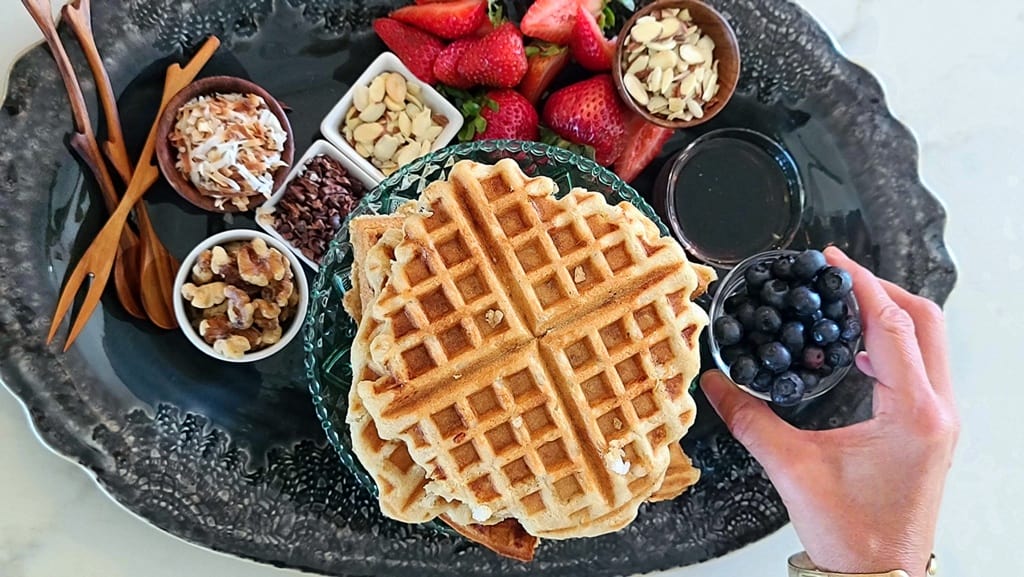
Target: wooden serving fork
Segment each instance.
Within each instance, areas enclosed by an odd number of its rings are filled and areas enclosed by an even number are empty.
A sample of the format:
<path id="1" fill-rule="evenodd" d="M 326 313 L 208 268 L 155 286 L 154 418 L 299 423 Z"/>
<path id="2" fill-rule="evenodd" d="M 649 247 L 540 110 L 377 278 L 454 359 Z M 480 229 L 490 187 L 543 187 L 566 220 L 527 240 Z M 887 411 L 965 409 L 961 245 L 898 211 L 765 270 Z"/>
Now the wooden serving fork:
<path id="1" fill-rule="evenodd" d="M 115 186 L 103 158 L 92 130 L 92 126 L 78 79 L 51 18 L 51 0 L 21 0 L 43 34 L 63 80 L 69 99 L 76 132 L 71 136 L 70 144 L 96 177 L 108 212 L 113 212 L 119 202 Z M 118 251 L 114 256 L 117 260 L 115 271 L 115 284 L 119 300 L 129 314 L 140 319 L 146 317 L 139 299 L 139 259 L 131 256 L 137 256 L 138 238 L 130 229 L 125 229 L 120 237 Z"/>
<path id="2" fill-rule="evenodd" d="M 142 307 L 153 323 L 160 328 L 171 329 L 177 328 L 177 321 L 173 311 L 174 302 L 173 283 L 179 264 L 162 243 L 152 225 L 145 203 L 138 203 L 135 207 L 136 221 L 139 231 L 139 241 L 135 246 L 139 252 L 129 251 L 141 268 L 136 283 L 141 282 L 138 292 Z M 126 185 L 131 181 L 133 170 L 132 163 L 126 149 L 114 92 L 94 39 L 91 22 L 91 0 L 72 0 L 62 8 L 63 19 L 75 35 L 86 57 L 96 85 L 107 128 L 106 141 L 102 143 L 103 151 Z"/>
<path id="3" fill-rule="evenodd" d="M 48 333 L 47 345 L 52 341 L 64 317 L 68 312 L 86 277 L 92 275 L 92 280 L 78 315 L 71 328 L 63 350 L 67 351 L 83 329 L 99 301 L 109 278 L 119 239 L 131 210 L 158 177 L 159 171 L 153 164 L 159 120 L 169 100 L 195 78 L 219 46 L 219 39 L 211 36 L 183 69 L 178 63 L 168 67 L 161 104 L 136 166 L 127 191 L 105 225 L 83 255 L 63 289 Z"/>

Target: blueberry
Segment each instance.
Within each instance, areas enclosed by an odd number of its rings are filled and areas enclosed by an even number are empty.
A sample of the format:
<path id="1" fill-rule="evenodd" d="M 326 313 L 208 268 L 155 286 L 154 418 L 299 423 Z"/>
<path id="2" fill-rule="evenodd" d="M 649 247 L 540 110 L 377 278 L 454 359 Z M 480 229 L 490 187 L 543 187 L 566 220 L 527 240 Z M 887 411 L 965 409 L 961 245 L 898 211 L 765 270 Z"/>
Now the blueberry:
<path id="1" fill-rule="evenodd" d="M 854 317 L 849 317 L 839 321 L 840 333 L 840 338 L 847 342 L 852 342 L 861 335 L 862 329 L 860 321 Z"/>
<path id="2" fill-rule="evenodd" d="M 805 369 L 814 370 L 819 370 L 824 365 L 825 359 L 825 353 L 823 349 L 814 346 L 810 346 L 803 349 L 802 361 L 802 365 Z"/>
<path id="3" fill-rule="evenodd" d="M 787 294 L 789 290 L 789 286 L 784 280 L 778 279 L 772 279 L 764 284 L 760 292 L 762 304 L 773 306 L 780 310 L 784 307 Z"/>
<path id="4" fill-rule="evenodd" d="M 806 388 L 804 381 L 796 373 L 790 372 L 785 372 L 775 378 L 772 384 L 771 392 L 772 402 L 781 406 L 792 406 L 798 404 L 803 398 Z"/>
<path id="5" fill-rule="evenodd" d="M 827 364 L 833 367 L 842 368 L 850 365 L 853 360 L 853 354 L 848 346 L 838 343 L 833 343 L 826 348 L 825 353 L 825 359 Z"/>
<path id="6" fill-rule="evenodd" d="M 759 368 L 757 361 L 751 356 L 747 355 L 742 355 L 730 366 L 730 376 L 735 383 L 745 385 L 750 385 L 754 380 L 758 372 Z"/>
<path id="7" fill-rule="evenodd" d="M 823 319 L 814 323 L 811 332 L 811 339 L 819 345 L 826 345 L 836 341 L 839 337 L 840 331 L 838 324 L 830 319 Z"/>
<path id="8" fill-rule="evenodd" d="M 751 348 L 745 345 L 740 344 L 722 348 L 721 351 L 721 358 L 727 365 L 731 365 L 742 355 L 748 355 L 753 354 Z"/>
<path id="9" fill-rule="evenodd" d="M 778 310 L 773 307 L 767 306 L 761 306 L 756 309 L 754 319 L 755 330 L 768 334 L 773 334 L 779 330 L 782 324 L 782 320 Z"/>
<path id="10" fill-rule="evenodd" d="M 796 315 L 800 320 L 809 325 L 812 325 L 823 318 L 824 316 L 821 309 L 817 309 L 808 315 Z"/>
<path id="11" fill-rule="evenodd" d="M 719 345 L 720 346 L 728 346 L 737 344 L 742 340 L 743 334 L 743 329 L 739 321 L 733 317 L 728 315 L 717 317 L 713 325 L 713 334 Z"/>
<path id="12" fill-rule="evenodd" d="M 750 331 L 754 329 L 756 305 L 750 300 L 739 305 L 732 315 L 738 320 L 745 330 Z"/>
<path id="13" fill-rule="evenodd" d="M 813 389 L 818 386 L 820 379 L 816 373 L 806 370 L 802 370 L 798 372 L 798 374 L 805 385 L 805 390 L 809 391 Z"/>
<path id="14" fill-rule="evenodd" d="M 758 349 L 758 356 L 763 367 L 776 373 L 780 373 L 789 369 L 792 361 L 792 357 L 788 349 L 779 342 L 771 342 L 760 346 Z"/>
<path id="15" fill-rule="evenodd" d="M 824 317 L 838 322 L 847 317 L 847 306 L 845 302 L 841 300 L 837 300 L 824 303 L 821 308 Z"/>
<path id="16" fill-rule="evenodd" d="M 753 390 L 757 392 L 766 393 L 770 391 L 772 383 L 774 379 L 774 374 L 770 371 L 762 369 L 757 373 L 753 382 L 748 386 Z"/>
<path id="17" fill-rule="evenodd" d="M 822 270 L 818 275 L 816 282 L 816 288 L 824 301 L 833 301 L 842 299 L 851 292 L 853 284 L 852 278 L 848 272 L 838 267 L 829 266 Z"/>
<path id="18" fill-rule="evenodd" d="M 750 302 L 750 298 L 748 295 L 741 293 L 737 293 L 725 299 L 724 304 L 724 311 L 729 314 L 734 314 L 738 307 L 745 303 Z"/>
<path id="19" fill-rule="evenodd" d="M 798 314 L 804 316 L 813 314 L 821 305 L 821 297 L 808 286 L 798 286 L 790 289 L 786 297 L 786 304 Z"/>
<path id="20" fill-rule="evenodd" d="M 795 255 L 783 255 L 774 262 L 771 268 L 771 272 L 774 277 L 778 279 L 787 280 L 794 278 L 793 268 L 795 261 Z"/>
<path id="21" fill-rule="evenodd" d="M 817 250 L 806 250 L 797 256 L 793 265 L 793 274 L 799 279 L 807 281 L 812 281 L 819 271 L 827 266 L 826 258 L 822 252 Z"/>
<path id="22" fill-rule="evenodd" d="M 708 284 L 705 293 L 713 297 L 716 295 L 721 285 L 720 281 L 717 279 Z"/>
<path id="23" fill-rule="evenodd" d="M 757 331 L 753 331 L 747 334 L 747 341 L 756 347 L 766 344 L 772 341 L 774 337 L 771 335 Z"/>
<path id="24" fill-rule="evenodd" d="M 829 376 L 834 372 L 834 368 L 830 365 L 825 364 L 821 368 L 816 371 L 822 379 Z"/>
<path id="25" fill-rule="evenodd" d="M 795 357 L 802 351 L 805 344 L 805 329 L 803 323 L 792 321 L 784 324 L 781 328 L 779 335 L 779 340 Z"/>
<path id="26" fill-rule="evenodd" d="M 760 288 L 766 282 L 771 279 L 772 261 L 766 260 L 754 264 L 747 269 L 744 274 L 744 278 L 749 286 L 755 288 Z"/>

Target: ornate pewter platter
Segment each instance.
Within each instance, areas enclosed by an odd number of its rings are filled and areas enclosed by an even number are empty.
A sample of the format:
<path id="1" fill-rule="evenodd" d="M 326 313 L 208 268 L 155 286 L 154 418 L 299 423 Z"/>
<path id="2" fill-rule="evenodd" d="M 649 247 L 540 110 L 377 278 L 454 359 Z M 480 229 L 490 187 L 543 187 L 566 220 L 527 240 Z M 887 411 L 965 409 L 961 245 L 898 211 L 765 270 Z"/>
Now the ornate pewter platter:
<path id="1" fill-rule="evenodd" d="M 98 195 L 65 144 L 72 120 L 54 63 L 43 47 L 25 54 L 13 68 L 0 123 L 0 379 L 25 403 L 43 440 L 83 465 L 119 502 L 166 531 L 206 547 L 263 562 L 335 575 L 460 574 L 616 575 L 672 568 L 719 556 L 769 534 L 787 522 L 780 500 L 758 466 L 726 432 L 700 397 L 700 421 L 687 440 L 687 451 L 703 471 L 702 482 L 676 501 L 646 506 L 635 523 L 619 533 L 595 539 L 543 543 L 533 564 L 517 564 L 435 529 L 383 520 L 374 499 L 329 445 L 310 402 L 300 340 L 272 359 L 251 365 L 225 365 L 202 356 L 179 333 L 158 331 L 123 314 L 111 292 L 68 354 L 42 344 L 63 277 L 104 221 Z M 888 113 L 879 84 L 868 72 L 844 59 L 817 24 L 796 5 L 777 0 L 720 0 L 712 2 L 734 24 L 745 59 L 737 96 L 721 115 L 698 131 L 683 132 L 666 146 L 665 157 L 708 129 L 745 126 L 775 136 L 794 155 L 807 187 L 808 210 L 796 245 L 835 242 L 887 278 L 942 303 L 949 294 L 957 274 L 943 242 L 945 211 L 919 180 L 914 137 Z M 314 140 L 320 120 L 382 47 L 368 28 L 372 19 L 392 8 L 388 0 L 197 0 L 186 5 L 172 0 L 94 0 L 95 33 L 119 97 L 130 150 L 138 149 L 153 116 L 163 68 L 211 32 L 226 42 L 204 73 L 248 76 L 287 104 L 300 152 Z M 146 196 L 159 234 L 179 259 L 202 238 L 229 227 L 255 227 L 245 216 L 230 221 L 191 209 L 162 182 Z M 806 428 L 836 427 L 870 415 L 870 382 L 857 374 L 830 394 L 788 418 Z M 660 159 L 634 184 L 643 195 L 661 165 Z M 89 78 L 80 52 L 71 50 L 82 79 Z"/>

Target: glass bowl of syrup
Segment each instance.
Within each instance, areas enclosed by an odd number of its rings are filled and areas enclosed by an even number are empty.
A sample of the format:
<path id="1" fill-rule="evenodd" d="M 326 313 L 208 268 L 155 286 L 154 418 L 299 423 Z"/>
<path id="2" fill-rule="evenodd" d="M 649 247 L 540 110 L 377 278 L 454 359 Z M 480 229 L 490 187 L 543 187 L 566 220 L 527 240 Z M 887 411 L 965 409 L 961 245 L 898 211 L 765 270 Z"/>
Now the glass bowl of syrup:
<path id="1" fill-rule="evenodd" d="M 791 155 L 774 140 L 758 132 L 740 128 L 725 128 L 709 132 L 696 139 L 667 162 L 659 175 L 654 191 L 655 207 L 684 248 L 697 259 L 721 268 L 730 268 L 751 255 L 770 250 L 787 248 L 799 230 L 804 208 L 804 190 L 798 169 Z"/>

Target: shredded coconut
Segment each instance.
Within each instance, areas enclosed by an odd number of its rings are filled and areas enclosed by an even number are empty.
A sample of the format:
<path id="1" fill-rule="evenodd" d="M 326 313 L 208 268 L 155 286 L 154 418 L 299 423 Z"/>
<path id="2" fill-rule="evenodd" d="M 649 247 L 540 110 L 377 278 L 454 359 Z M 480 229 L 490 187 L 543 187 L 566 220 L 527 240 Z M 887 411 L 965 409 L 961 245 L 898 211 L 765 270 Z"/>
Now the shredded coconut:
<path id="1" fill-rule="evenodd" d="M 274 171 L 287 164 L 281 158 L 287 136 L 278 119 L 269 109 L 263 98 L 257 95 L 232 93 L 198 96 L 179 109 L 174 130 L 170 137 L 171 144 L 178 150 L 177 168 L 204 194 L 213 198 L 219 208 L 229 201 L 242 210 L 247 210 L 250 196 L 261 194 L 268 198 L 273 194 Z"/>

